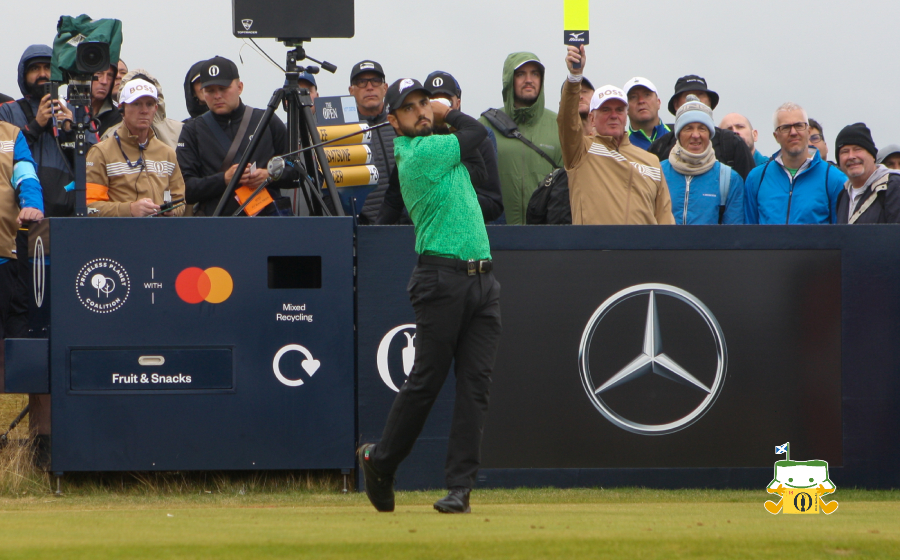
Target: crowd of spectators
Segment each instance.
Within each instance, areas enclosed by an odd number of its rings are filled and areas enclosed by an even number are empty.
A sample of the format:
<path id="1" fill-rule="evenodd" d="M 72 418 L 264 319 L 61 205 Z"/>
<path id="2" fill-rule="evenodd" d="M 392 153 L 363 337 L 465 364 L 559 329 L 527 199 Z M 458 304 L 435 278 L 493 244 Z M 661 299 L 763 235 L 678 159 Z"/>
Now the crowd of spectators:
<path id="1" fill-rule="evenodd" d="M 714 114 L 720 97 L 703 76 L 687 75 L 677 80 L 665 106 L 674 119 L 664 123 L 660 89 L 646 77 L 633 77 L 621 88 L 613 84 L 597 87 L 586 77 L 587 55 L 584 48 L 569 47 L 565 57 L 567 73 L 557 113 L 545 105 L 545 65 L 533 52 L 510 53 L 503 66 L 502 106 L 485 112 L 480 120 L 490 134 L 466 164 L 487 224 L 528 224 L 535 205 L 547 203 L 535 195 L 539 186 L 559 183 L 566 216 L 556 223 L 589 224 L 787 224 L 880 223 L 900 221 L 897 185 L 900 180 L 900 145 L 891 145 L 878 150 L 865 123 L 849 124 L 839 132 L 830 160 L 822 126 L 799 105 L 787 101 L 772 113 L 772 134 L 780 149 L 769 157 L 758 149 L 759 133 L 746 116 L 733 112 L 716 121 Z M 244 87 L 237 66 L 227 58 L 216 57 L 193 64 L 184 78 L 184 96 L 189 118 L 182 122 L 167 118 L 161 83 L 145 68 L 130 69 L 121 59 L 93 79 L 89 109 L 93 124 L 88 157 L 88 214 L 101 216 L 208 215 L 216 208 L 264 111 L 246 106 L 240 98 Z M 1 98 L 0 119 L 22 131 L 41 188 L 43 216 L 66 216 L 74 213 L 72 107 L 46 93 L 52 50 L 43 44 L 26 47 L 17 70 L 21 99 Z M 373 128 L 369 145 L 378 179 L 357 210 L 360 224 L 410 224 L 394 164 L 393 127 Z M 224 213 L 233 212 L 259 185 L 267 184 L 261 195 L 243 211 L 247 215 L 291 215 L 296 210 L 282 193 L 279 182 L 268 181 L 266 166 L 270 158 L 288 151 L 286 126 L 276 115 L 242 176 L 234 200 L 226 203 Z M 378 61 L 362 60 L 350 69 L 348 93 L 355 98 L 359 120 L 373 127 L 388 121 L 386 70 Z M 433 98 L 461 110 L 463 88 L 453 75 L 437 69 L 422 82 Z M 303 71 L 297 83 L 315 100 L 319 94 L 315 76 Z M 184 208 L 170 210 L 171 200 L 183 200 Z M 129 83 L 134 96 L 121 97 Z"/>

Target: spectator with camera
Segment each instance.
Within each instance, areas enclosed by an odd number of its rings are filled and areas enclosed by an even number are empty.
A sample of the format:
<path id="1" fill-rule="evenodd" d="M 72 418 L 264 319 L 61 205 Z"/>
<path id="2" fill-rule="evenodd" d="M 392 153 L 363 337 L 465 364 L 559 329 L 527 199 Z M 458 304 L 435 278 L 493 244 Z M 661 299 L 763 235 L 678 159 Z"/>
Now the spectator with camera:
<path id="1" fill-rule="evenodd" d="M 122 116 L 122 126 L 108 138 L 91 148 L 87 156 L 87 192 L 88 214 L 103 217 L 141 217 L 159 214 L 179 216 L 184 213 L 184 205 L 169 211 L 161 207 L 168 202 L 184 201 L 184 182 L 178 166 L 175 151 L 156 137 L 152 125 L 158 106 L 158 91 L 154 85 L 144 79 L 134 79 L 123 83 L 119 105 Z"/>
<path id="2" fill-rule="evenodd" d="M 364 60 L 354 65 L 351 70 L 349 92 L 356 100 L 360 121 L 372 126 L 387 122 L 387 113 L 384 100 L 388 87 L 385 81 L 385 74 L 380 63 L 370 60 Z M 393 143 L 396 133 L 391 127 L 387 126 L 373 130 L 370 145 L 373 155 L 373 163 L 378 170 L 378 184 L 367 196 L 360 214 L 360 223 L 375 224 L 389 185 L 389 178 L 395 165 Z"/>
<path id="3" fill-rule="evenodd" d="M 62 101 L 54 99 L 56 84 L 50 83 L 52 49 L 45 45 L 31 45 L 24 50 L 18 66 L 18 84 L 23 97 L 15 102 L 0 106 L 0 120 L 13 124 L 22 131 L 37 167 L 37 173 L 42 187 L 43 211 L 47 217 L 68 216 L 74 212 L 74 176 L 70 158 L 61 147 L 62 143 L 72 141 L 66 129 L 71 127 L 72 112 Z"/>
<path id="4" fill-rule="evenodd" d="M 241 99 L 243 85 L 236 66 L 231 60 L 218 56 L 203 62 L 200 67 L 199 80 L 205 102 L 210 110 L 184 124 L 176 151 L 179 165 L 185 181 L 187 203 L 194 205 L 194 215 L 211 216 L 237 170 L 237 165 L 265 111 L 245 105 Z M 222 215 L 231 216 L 268 177 L 267 164 L 272 157 L 285 153 L 287 146 L 286 126 L 274 114 L 256 148 L 251 163 L 246 166 L 240 179 L 240 186 L 224 205 Z M 246 208 L 245 215 L 287 215 L 291 213 L 290 200 L 280 195 L 280 189 L 293 187 L 288 178 L 268 185 Z"/>

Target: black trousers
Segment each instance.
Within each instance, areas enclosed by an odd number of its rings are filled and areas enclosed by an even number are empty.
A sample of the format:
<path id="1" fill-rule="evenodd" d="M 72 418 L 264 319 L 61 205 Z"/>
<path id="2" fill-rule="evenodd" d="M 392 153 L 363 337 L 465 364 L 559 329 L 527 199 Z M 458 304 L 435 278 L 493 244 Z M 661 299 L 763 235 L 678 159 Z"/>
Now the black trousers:
<path id="1" fill-rule="evenodd" d="M 416 317 L 416 352 L 413 370 L 394 401 L 382 438 L 375 448 L 372 466 L 386 474 L 392 474 L 409 454 L 448 375 L 451 364 L 455 359 L 456 397 L 445 470 L 447 487 L 473 487 L 481 458 L 480 452 L 484 422 L 488 407 L 491 376 L 501 333 L 500 286 L 492 272 L 470 276 L 465 272 L 442 266 L 418 264 L 407 287 Z"/>

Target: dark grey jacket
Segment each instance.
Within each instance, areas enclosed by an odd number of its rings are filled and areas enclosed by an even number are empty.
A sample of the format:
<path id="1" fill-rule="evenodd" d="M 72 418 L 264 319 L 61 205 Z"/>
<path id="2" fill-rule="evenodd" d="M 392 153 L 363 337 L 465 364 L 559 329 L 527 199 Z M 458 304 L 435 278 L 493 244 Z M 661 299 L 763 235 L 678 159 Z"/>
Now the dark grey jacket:
<path id="1" fill-rule="evenodd" d="M 846 186 L 839 194 L 837 204 L 837 224 L 871 224 L 900 223 L 900 174 L 894 173 L 887 173 L 868 186 L 856 200 L 852 217 L 849 211 L 850 196 Z"/>
<path id="2" fill-rule="evenodd" d="M 360 215 L 360 223 L 367 224 L 374 224 L 377 219 L 384 197 L 389 185 L 390 176 L 395 164 L 393 141 L 396 136 L 394 129 L 390 126 L 384 126 L 372 131 L 372 139 L 370 145 L 373 155 L 373 161 L 379 172 L 378 183 L 374 190 L 367 196 Z M 371 126 L 383 123 L 387 120 L 387 113 L 386 108 L 381 114 L 364 120 Z"/>

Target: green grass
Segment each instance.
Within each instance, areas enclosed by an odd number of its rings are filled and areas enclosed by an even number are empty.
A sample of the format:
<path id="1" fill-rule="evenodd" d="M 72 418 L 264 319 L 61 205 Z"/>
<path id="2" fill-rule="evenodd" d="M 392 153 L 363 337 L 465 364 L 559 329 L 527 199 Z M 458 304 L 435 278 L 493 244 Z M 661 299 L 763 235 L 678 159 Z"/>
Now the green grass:
<path id="1" fill-rule="evenodd" d="M 842 504 L 832 516 L 770 515 L 763 508 L 766 491 L 732 491 L 619 489 L 475 491 L 472 515 L 440 515 L 430 506 L 441 494 L 437 492 L 399 492 L 396 513 L 376 514 L 363 495 L 316 491 L 246 492 L 230 487 L 229 492 L 201 491 L 196 494 L 164 495 L 134 491 L 122 493 L 95 489 L 56 497 L 46 494 L 0 499 L 0 558 L 136 558 L 383 558 L 387 559 L 646 558 L 771 558 L 784 559 L 841 557 L 888 558 L 900 557 L 900 492 L 840 490 L 832 496 Z"/>

